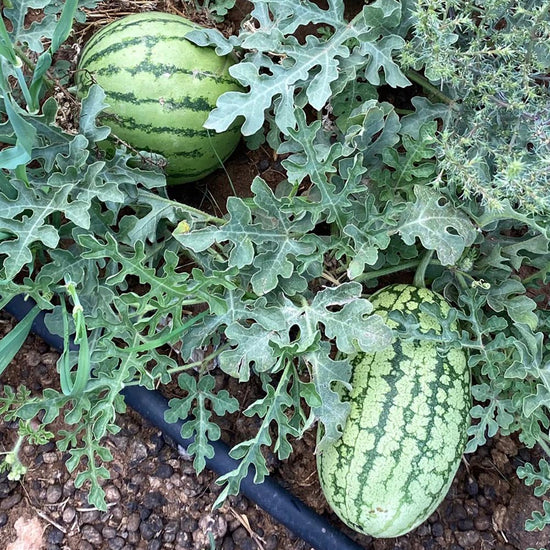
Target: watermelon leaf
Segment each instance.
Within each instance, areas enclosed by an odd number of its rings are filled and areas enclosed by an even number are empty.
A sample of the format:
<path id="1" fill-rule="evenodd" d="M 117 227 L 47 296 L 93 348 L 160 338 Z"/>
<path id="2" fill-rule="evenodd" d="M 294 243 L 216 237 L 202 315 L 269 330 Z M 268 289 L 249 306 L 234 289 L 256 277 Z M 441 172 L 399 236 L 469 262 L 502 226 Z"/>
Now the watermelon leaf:
<path id="1" fill-rule="evenodd" d="M 456 263 L 466 248 L 475 242 L 477 234 L 476 230 L 469 218 L 451 204 L 441 195 L 432 189 L 415 185 L 414 190 L 416 197 L 416 202 L 409 204 L 402 214 L 398 230 L 406 244 L 413 244 L 417 236 L 425 248 L 429 250 L 435 250 L 442 265 L 452 265 Z"/>
<path id="2" fill-rule="evenodd" d="M 351 366 L 348 361 L 343 360 L 335 361 L 330 356 L 330 347 L 327 342 L 322 342 L 318 349 L 305 355 L 305 360 L 310 366 L 316 391 L 320 398 L 320 405 L 314 408 L 315 415 L 323 425 L 323 432 L 317 443 L 317 452 L 321 452 L 341 437 L 350 409 L 350 404 L 341 400 L 341 393 L 336 389 L 338 385 L 346 389 L 350 390 Z"/>
<path id="3" fill-rule="evenodd" d="M 245 92 L 228 92 L 220 97 L 205 126 L 219 132 L 227 129 L 237 117 L 244 117 L 242 131 L 245 136 L 253 135 L 262 127 L 266 112 L 276 105 L 275 122 L 279 130 L 285 134 L 297 124 L 293 105 L 300 90 L 301 106 L 307 103 L 319 111 L 323 108 L 336 86 L 342 87 L 357 76 L 361 76 L 374 85 L 380 84 L 382 72 L 387 83 L 392 86 L 407 86 L 409 82 L 393 59 L 394 52 L 403 48 L 405 40 L 396 34 L 379 37 L 400 24 L 400 3 L 394 0 L 379 0 L 366 7 L 348 23 L 343 16 L 343 2 L 339 0 L 330 3 L 328 9 L 323 10 L 309 1 L 303 2 L 298 6 L 292 0 L 274 1 L 263 0 L 252 13 L 259 25 L 253 31 L 244 29 L 232 45 L 250 50 L 242 61 L 230 69 L 230 74 L 249 90 Z M 306 25 L 312 22 L 334 28 L 332 35 L 321 38 L 310 34 L 301 45 L 292 34 L 301 25 Z M 201 34 L 200 44 L 211 43 L 220 46 L 220 40 L 213 38 L 211 32 Z M 281 65 L 271 60 L 273 55 L 285 60 Z M 222 51 L 228 51 L 228 41 Z M 191 39 L 199 37 L 192 34 Z"/>
<path id="4" fill-rule="evenodd" d="M 186 373 L 181 373 L 178 378 L 178 383 L 181 389 L 185 391 L 187 395 L 183 398 L 174 398 L 169 400 L 165 416 L 167 422 L 173 423 L 179 420 L 184 420 L 181 430 L 182 438 L 195 440 L 187 448 L 187 452 L 195 457 L 193 464 L 198 473 L 202 471 L 206 465 L 205 459 L 214 457 L 214 449 L 208 442 L 219 440 L 221 434 L 220 429 L 216 423 L 211 420 L 212 412 L 206 408 L 206 402 L 209 402 L 217 415 L 222 416 L 227 413 L 235 412 L 239 407 L 238 401 L 225 390 L 221 390 L 216 393 L 213 392 L 215 382 L 211 376 L 201 377 L 198 383 L 192 376 Z"/>

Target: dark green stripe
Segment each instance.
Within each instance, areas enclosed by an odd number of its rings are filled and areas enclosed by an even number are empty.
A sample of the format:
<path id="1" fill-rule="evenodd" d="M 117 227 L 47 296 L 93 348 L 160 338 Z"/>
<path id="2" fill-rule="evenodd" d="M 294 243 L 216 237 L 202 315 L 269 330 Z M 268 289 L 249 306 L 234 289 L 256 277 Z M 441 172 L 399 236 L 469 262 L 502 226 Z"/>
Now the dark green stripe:
<path id="1" fill-rule="evenodd" d="M 153 124 L 137 123 L 133 117 L 123 117 L 119 115 L 115 116 L 110 116 L 103 117 L 113 121 L 114 119 L 115 124 L 120 127 L 130 131 L 136 130 L 155 135 L 171 135 L 180 136 L 188 138 L 204 137 L 208 137 L 208 133 L 207 130 L 198 130 L 180 127 L 160 126 L 154 126 Z"/>
<path id="2" fill-rule="evenodd" d="M 156 25 L 160 23 L 165 23 L 178 24 L 185 27 L 185 35 L 188 32 L 197 28 L 196 26 L 183 20 L 167 17 L 162 14 L 155 13 L 148 17 L 134 16 L 124 17 L 104 27 L 94 35 L 86 44 L 84 54 L 92 48 L 97 43 L 105 38 L 123 31 L 129 28 L 135 27 Z M 148 32 L 152 32 L 150 28 Z"/>
<path id="3" fill-rule="evenodd" d="M 184 96 L 178 101 L 171 99 L 162 98 L 163 101 L 162 106 L 167 109 L 172 110 L 189 109 L 187 110 L 196 111 L 209 112 L 213 110 L 215 106 L 210 104 L 206 98 L 200 97 L 195 98 L 188 96 Z M 137 97 L 133 92 L 124 92 L 126 93 L 109 91 L 107 94 L 107 103 L 111 98 L 119 102 L 128 103 L 133 105 L 148 104 L 153 104 L 158 105 L 160 102 L 159 98 L 151 98 Z"/>
<path id="4" fill-rule="evenodd" d="M 144 47 L 148 50 L 148 55 L 150 55 L 152 46 L 153 47 L 163 40 L 182 40 L 182 38 L 177 36 L 169 37 L 158 35 L 146 35 L 133 38 L 128 38 L 123 41 L 113 43 L 95 52 L 87 47 L 80 61 L 80 65 L 84 65 L 88 66 L 100 60 L 104 57 L 121 52 L 129 46 L 133 46 L 140 45 Z"/>
<path id="5" fill-rule="evenodd" d="M 154 63 L 146 60 L 133 67 L 110 64 L 96 68 L 91 69 L 96 76 L 105 76 L 110 77 L 119 75 L 122 73 L 129 73 L 132 77 L 142 73 L 152 74 L 155 77 L 162 77 L 166 75 L 183 75 L 191 77 L 192 79 L 201 81 L 207 79 L 219 84 L 237 85 L 236 81 L 230 77 L 226 77 L 204 71 L 200 72 L 170 64 Z"/>
<path id="6" fill-rule="evenodd" d="M 193 159 L 200 158 L 204 157 L 205 153 L 205 149 L 193 149 L 193 150 L 177 152 L 178 153 L 171 153 L 170 156 L 172 158 L 189 158 Z"/>
<path id="7" fill-rule="evenodd" d="M 111 120 L 117 125 L 127 130 L 139 130 L 151 134 L 158 135 L 162 134 L 167 135 L 174 135 L 191 138 L 202 137 L 207 138 L 211 137 L 215 138 L 217 134 L 207 129 L 198 130 L 180 127 L 160 126 L 155 126 L 151 124 L 137 123 L 133 117 L 122 117 L 119 115 L 104 115 L 100 118 L 104 118 L 107 125 Z M 229 134 L 240 132 L 240 128 L 236 126 L 222 133 L 225 136 Z"/>

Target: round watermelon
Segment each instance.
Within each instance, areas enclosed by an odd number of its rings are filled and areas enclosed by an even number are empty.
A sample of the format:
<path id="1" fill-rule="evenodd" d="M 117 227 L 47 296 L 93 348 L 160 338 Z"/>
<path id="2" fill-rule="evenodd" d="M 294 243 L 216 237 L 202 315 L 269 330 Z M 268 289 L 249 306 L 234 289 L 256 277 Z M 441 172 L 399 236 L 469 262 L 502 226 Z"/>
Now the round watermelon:
<path id="1" fill-rule="evenodd" d="M 121 18 L 104 27 L 88 41 L 80 58 L 76 79 L 78 95 L 83 98 L 92 84 L 97 83 L 104 89 L 109 107 L 104 112 L 102 122 L 110 127 L 114 135 L 134 148 L 163 155 L 167 161 L 166 172 L 173 183 L 198 180 L 219 168 L 235 149 L 240 139 L 240 127 L 236 124 L 221 134 L 205 129 L 203 125 L 220 95 L 228 91 L 239 91 L 243 88 L 230 76 L 228 69 L 234 62 L 230 56 L 218 56 L 212 48 L 195 46 L 185 38 L 188 32 L 200 27 L 184 18 L 169 13 L 147 12 Z"/>

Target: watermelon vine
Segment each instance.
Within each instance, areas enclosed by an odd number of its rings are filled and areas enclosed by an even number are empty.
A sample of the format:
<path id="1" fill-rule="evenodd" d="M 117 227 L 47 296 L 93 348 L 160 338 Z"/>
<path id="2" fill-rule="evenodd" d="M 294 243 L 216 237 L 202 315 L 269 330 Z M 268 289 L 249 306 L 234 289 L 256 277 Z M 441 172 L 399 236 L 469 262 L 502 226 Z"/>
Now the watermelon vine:
<path id="1" fill-rule="evenodd" d="M 452 306 L 448 315 L 428 302 L 421 307 L 439 322 L 438 342 L 467 350 L 474 398 L 466 452 L 472 452 L 496 434 L 515 434 L 526 447 L 540 446 L 546 457 L 538 464 L 525 464 L 517 473 L 542 496 L 548 489 L 549 414 L 550 242 L 548 188 L 550 25 L 546 3 L 521 1 L 521 9 L 505 11 L 500 2 L 453 2 L 453 8 L 434 0 L 378 0 L 367 4 L 328 0 L 325 9 L 307 0 L 253 0 L 249 21 L 230 37 L 213 28 L 191 31 L 185 39 L 239 59 L 228 71 L 241 87 L 221 96 L 205 124 L 209 132 L 225 131 L 238 121 L 249 148 L 268 145 L 280 159 L 285 178 L 275 189 L 259 176 L 251 184 L 251 198 L 230 196 L 225 216 L 216 216 L 171 199 L 160 164 L 136 161 L 135 152 L 121 144 L 108 155 L 101 144 L 112 134 L 105 118 L 106 93 L 96 84 L 79 103 L 74 93 L 75 65 L 67 62 L 76 30 L 99 2 L 42 0 L 43 18 L 29 26 L 25 19 L 35 3 L 30 0 L 5 1 L 0 29 L 1 92 L 0 209 L 0 307 L 17 294 L 26 294 L 46 312 L 49 329 L 68 338 L 76 334 L 85 347 L 60 359 L 61 389 L 47 388 L 41 393 L 5 386 L 0 395 L 0 415 L 20 421 L 21 437 L 28 437 L 28 423 L 40 413 L 42 434 L 71 455 L 66 465 L 89 490 L 91 504 L 106 509 L 101 480 L 108 476 L 109 450 L 101 444 L 105 435 L 117 431 L 116 415 L 126 409 L 119 391 L 130 383 L 156 388 L 177 379 L 182 396 L 171 401 L 170 420 L 186 419 L 184 434 L 194 437 L 194 465 L 200 472 L 220 431 L 214 419 L 239 409 L 236 397 L 214 387 L 213 368 L 245 384 L 256 378 L 264 394 L 241 413 L 257 419 L 257 434 L 232 448 L 240 468 L 223 477 L 219 502 L 234 492 L 251 466 L 260 482 L 269 472 L 262 450 L 270 445 L 283 461 L 292 453 L 292 441 L 317 425 L 321 431 L 318 452 L 338 444 L 351 408 L 338 389 L 353 382 L 349 356 L 388 351 L 395 335 L 421 343 L 435 339 L 413 316 L 397 311 L 388 319 L 373 308 L 370 297 L 385 281 L 410 282 L 415 274 Z M 7 358 L 27 334 L 22 328 L 12 339 L 0 342 L 1 355 Z M 77 111 L 74 128 L 61 125 L 61 108 L 68 102 Z M 71 430 L 52 435 L 46 431 L 61 413 Z M 224 15 L 231 1 L 192 3 Z M 527 525 L 539 529 L 550 522 L 546 506 Z M 7 465 L 21 469 L 16 451 Z M 4 360 L 0 372 L 16 367 Z"/>

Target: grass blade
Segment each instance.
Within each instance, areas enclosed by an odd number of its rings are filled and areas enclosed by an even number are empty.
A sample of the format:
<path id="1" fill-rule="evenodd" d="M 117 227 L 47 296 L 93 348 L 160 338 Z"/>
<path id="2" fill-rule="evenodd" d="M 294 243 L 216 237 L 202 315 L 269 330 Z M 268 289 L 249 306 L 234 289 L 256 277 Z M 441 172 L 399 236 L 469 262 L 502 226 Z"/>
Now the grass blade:
<path id="1" fill-rule="evenodd" d="M 25 341 L 30 331 L 33 321 L 40 312 L 40 308 L 37 304 L 9 333 L 0 340 L 0 375 L 2 374 L 20 349 Z"/>

